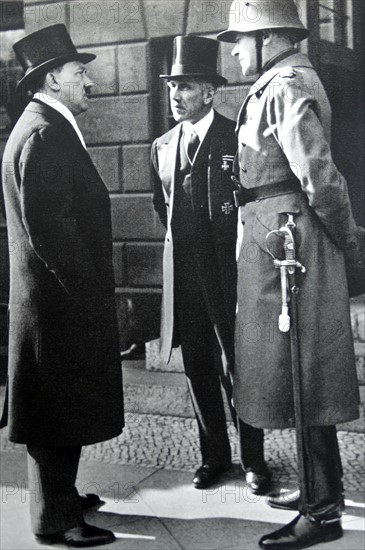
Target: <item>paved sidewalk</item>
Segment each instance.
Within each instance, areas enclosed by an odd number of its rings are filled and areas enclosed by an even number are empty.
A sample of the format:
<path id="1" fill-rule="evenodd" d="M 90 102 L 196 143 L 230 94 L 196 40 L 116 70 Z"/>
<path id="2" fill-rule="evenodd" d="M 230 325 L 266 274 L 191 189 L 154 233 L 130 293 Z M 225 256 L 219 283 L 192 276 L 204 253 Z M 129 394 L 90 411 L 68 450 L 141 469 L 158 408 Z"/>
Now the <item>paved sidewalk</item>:
<path id="1" fill-rule="evenodd" d="M 110 440 L 83 448 L 81 460 L 109 464 L 131 465 L 149 468 L 160 468 L 194 472 L 201 461 L 199 447 L 198 432 L 195 419 L 146 414 L 126 413 L 126 426 L 121 436 Z M 269 465 L 273 473 L 273 482 L 296 484 L 296 447 L 294 430 L 265 430 L 265 454 Z M 338 436 L 344 471 L 344 483 L 346 491 L 365 491 L 365 464 L 364 459 L 365 437 L 363 433 L 339 431 Z M 239 462 L 238 440 L 233 423 L 228 423 L 228 428 L 232 451 L 232 462 L 238 466 Z M 3 430 L 0 434 L 1 451 L 23 452 L 23 446 L 13 444 L 6 439 L 6 434 Z"/>
<path id="2" fill-rule="evenodd" d="M 196 424 L 193 419 L 168 416 L 129 414 L 124 435 L 109 441 L 84 448 L 78 478 L 79 493 L 97 492 L 105 502 L 101 508 L 87 513 L 86 518 L 90 523 L 112 529 L 117 537 L 116 543 L 103 547 L 123 550 L 253 550 L 258 548 L 257 541 L 264 534 L 289 521 L 296 513 L 274 510 L 268 507 L 264 497 L 255 497 L 247 489 L 238 464 L 237 439 L 233 426 L 229 425 L 233 456 L 233 466 L 220 483 L 206 491 L 198 491 L 191 486 L 192 473 L 200 462 Z M 1 505 L 1 535 L 0 546 L 2 550 L 24 550 L 40 548 L 31 533 L 29 521 L 25 450 L 24 446 L 9 443 L 2 432 L 0 440 L 2 454 L 1 467 L 2 492 Z M 364 457 L 364 434 L 339 431 L 339 439 L 343 461 L 347 508 L 343 521 L 345 536 L 338 541 L 315 546 L 320 550 L 364 550 L 365 544 Z M 280 480 L 295 487 L 295 438 L 292 430 L 266 432 L 266 452 L 269 464 L 274 473 L 274 489 Z"/>

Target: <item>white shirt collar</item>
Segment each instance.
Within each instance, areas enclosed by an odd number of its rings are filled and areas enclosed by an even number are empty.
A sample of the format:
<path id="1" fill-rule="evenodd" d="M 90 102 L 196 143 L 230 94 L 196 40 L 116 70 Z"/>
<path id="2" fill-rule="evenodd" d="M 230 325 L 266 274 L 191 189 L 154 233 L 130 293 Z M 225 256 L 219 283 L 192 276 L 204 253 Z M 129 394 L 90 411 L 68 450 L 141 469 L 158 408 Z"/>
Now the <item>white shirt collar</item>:
<path id="1" fill-rule="evenodd" d="M 78 126 L 74 116 L 70 110 L 62 103 L 58 100 L 42 92 L 38 92 L 34 94 L 33 98 L 37 99 L 56 110 L 70 122 L 78 136 L 84 148 L 86 149 L 86 145 L 80 130 Z"/>
<path id="2" fill-rule="evenodd" d="M 187 121 L 183 122 L 184 140 L 184 144 L 186 152 L 187 151 L 189 140 L 192 133 L 194 132 L 198 135 L 200 143 L 199 147 L 195 155 L 195 159 L 199 151 L 201 145 L 214 119 L 214 111 L 215 110 L 211 109 L 208 114 L 198 121 L 197 123 L 193 124 Z"/>
<path id="3" fill-rule="evenodd" d="M 194 132 L 198 135 L 200 142 L 202 143 L 213 121 L 214 117 L 214 111 L 215 110 L 211 109 L 208 114 L 198 121 L 197 123 L 193 124 L 189 122 L 183 122 L 184 134 L 188 136 L 188 140 L 189 140 L 191 133 Z"/>

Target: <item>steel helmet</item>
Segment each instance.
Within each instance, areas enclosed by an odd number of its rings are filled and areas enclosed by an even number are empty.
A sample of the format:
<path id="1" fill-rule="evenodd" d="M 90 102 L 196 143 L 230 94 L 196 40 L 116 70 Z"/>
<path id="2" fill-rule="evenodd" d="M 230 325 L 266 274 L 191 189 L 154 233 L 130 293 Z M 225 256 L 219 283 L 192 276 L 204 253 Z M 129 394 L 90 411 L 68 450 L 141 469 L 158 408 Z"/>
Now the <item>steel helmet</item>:
<path id="1" fill-rule="evenodd" d="M 291 31 L 296 37 L 298 42 L 308 37 L 309 33 L 300 20 L 297 8 L 293 0 L 252 0 L 248 1 L 240 0 L 234 0 L 230 9 L 229 28 L 216 36 L 218 40 L 226 42 L 235 42 L 237 33 L 251 33 L 262 30 L 269 29 L 286 29 Z"/>

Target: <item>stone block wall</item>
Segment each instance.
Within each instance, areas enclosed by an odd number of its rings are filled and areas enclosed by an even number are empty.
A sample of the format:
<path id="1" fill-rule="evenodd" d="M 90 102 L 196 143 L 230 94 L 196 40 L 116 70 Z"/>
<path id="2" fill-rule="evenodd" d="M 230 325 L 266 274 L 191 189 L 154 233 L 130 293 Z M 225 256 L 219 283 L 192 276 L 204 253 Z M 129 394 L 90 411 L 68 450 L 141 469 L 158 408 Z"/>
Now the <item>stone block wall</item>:
<path id="1" fill-rule="evenodd" d="M 152 88 L 151 83 L 155 68 L 151 64 L 151 40 L 182 34 L 197 34 L 213 38 L 227 23 L 227 13 L 223 13 L 220 3 L 207 3 L 200 0 L 25 0 L 24 5 L 24 21 L 26 34 L 56 23 L 65 23 L 79 51 L 90 51 L 97 55 L 96 60 L 88 65 L 88 74 L 95 84 L 88 112 L 78 117 L 77 121 L 82 131 L 91 156 L 103 178 L 111 196 L 114 246 L 114 262 L 122 348 L 127 349 L 131 343 L 152 340 L 158 338 L 162 276 L 162 258 L 164 231 L 153 209 L 150 167 L 150 147 L 156 133 L 152 126 L 153 115 L 152 108 L 158 90 Z M 216 102 L 217 110 L 234 119 L 247 90 L 242 84 L 238 65 L 227 53 L 229 46 L 223 46 L 221 50 L 220 69 L 232 84 L 217 93 Z"/>
<path id="2" fill-rule="evenodd" d="M 98 56 L 88 67 L 88 74 L 95 83 L 88 113 L 77 118 L 86 140 L 90 154 L 102 176 L 111 196 L 114 246 L 114 266 L 116 282 L 116 295 L 122 348 L 126 349 L 133 343 L 149 342 L 146 349 L 146 374 L 156 375 L 156 371 L 170 372 L 172 377 L 183 371 L 181 352 L 176 349 L 168 367 L 162 363 L 158 355 L 162 272 L 162 257 L 164 230 L 154 212 L 152 204 L 152 186 L 149 163 L 150 147 L 157 131 L 152 122 L 157 119 L 153 109 L 159 92 L 152 84 L 156 71 L 151 53 L 154 41 L 180 34 L 196 34 L 212 38 L 228 24 L 228 11 L 232 0 L 95 0 L 24 0 L 24 25 L 27 34 L 49 25 L 62 23 L 66 25 L 79 51 L 91 51 Z M 216 108 L 226 116 L 235 120 L 250 83 L 243 83 L 239 63 L 230 55 L 232 44 L 220 44 L 219 70 L 228 80 L 229 84 L 218 91 L 215 101 Z M 365 366 L 364 299 L 352 300 L 352 321 L 362 404 L 365 400 Z M 0 350 L 6 346 L 6 314 L 8 261 L 5 221 L 2 215 L 0 226 L 3 231 L 0 236 L 1 272 L 0 299 L 2 308 L 0 318 L 1 333 Z M 149 385 L 142 384 L 136 387 L 141 396 L 140 401 L 153 403 L 152 412 L 161 412 L 161 394 L 167 402 L 165 387 L 161 387 L 157 398 Z M 192 414 L 186 390 L 181 401 L 179 387 L 175 387 L 169 407 L 177 414 Z M 0 157 L 5 143 L 8 120 L 4 111 L 0 111 Z M 307 0 L 297 0 L 303 7 Z M 359 425 L 363 430 L 363 418 Z M 20 77 L 21 71 L 14 67 Z M 301 47 L 306 51 L 306 42 Z"/>
<path id="3" fill-rule="evenodd" d="M 180 34 L 194 34 L 215 38 L 217 33 L 227 27 L 231 1 L 171 0 L 24 0 L 24 24 L 26 34 L 59 22 L 65 24 L 79 50 L 95 52 L 97 59 L 88 66 L 88 74 L 95 83 L 88 113 L 77 118 L 90 153 L 104 180 L 111 195 L 114 247 L 114 261 L 121 336 L 123 350 L 135 341 L 142 342 L 155 339 L 159 334 L 159 316 L 162 276 L 162 257 L 164 230 L 153 210 L 151 177 L 149 163 L 150 147 L 156 133 L 153 122 L 157 118 L 154 110 L 159 103 L 158 90 L 152 86 L 153 76 L 158 74 L 151 53 L 154 41 Z M 250 83 L 243 83 L 239 63 L 230 55 L 232 44 L 220 44 L 219 70 L 230 83 L 218 91 L 215 102 L 216 108 L 223 114 L 235 120 Z"/>

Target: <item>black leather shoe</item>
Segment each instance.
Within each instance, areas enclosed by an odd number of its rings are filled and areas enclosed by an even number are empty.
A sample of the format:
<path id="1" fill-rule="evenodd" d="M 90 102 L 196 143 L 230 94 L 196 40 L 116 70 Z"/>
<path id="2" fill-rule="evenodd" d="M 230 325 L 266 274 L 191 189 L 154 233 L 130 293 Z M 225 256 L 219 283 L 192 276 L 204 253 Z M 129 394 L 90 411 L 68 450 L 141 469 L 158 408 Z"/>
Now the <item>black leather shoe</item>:
<path id="1" fill-rule="evenodd" d="M 270 507 L 279 509 L 284 510 L 289 510 L 294 511 L 299 509 L 299 497 L 300 493 L 298 489 L 292 491 L 288 490 L 281 491 L 280 494 L 274 495 L 268 497 L 266 502 Z"/>
<path id="2" fill-rule="evenodd" d="M 273 508 L 277 508 L 277 509 L 294 511 L 299 510 L 300 498 L 300 492 L 297 488 L 297 490 L 281 490 L 280 494 L 269 496 L 267 499 L 267 504 Z M 339 510 L 343 512 L 345 509 L 345 501 L 343 496 L 339 502 Z"/>
<path id="3" fill-rule="evenodd" d="M 230 469 L 231 465 L 222 466 L 222 465 L 207 464 L 203 464 L 196 472 L 193 480 L 193 484 L 195 488 L 200 489 L 204 489 L 209 487 L 215 483 L 223 473 L 227 472 Z"/>
<path id="4" fill-rule="evenodd" d="M 37 541 L 42 544 L 51 544 L 60 543 L 72 547 L 88 547 L 102 545 L 110 543 L 116 540 L 114 534 L 110 531 L 103 529 L 84 523 L 80 525 L 63 532 L 49 535 L 40 535 L 36 536 Z"/>
<path id="5" fill-rule="evenodd" d="M 264 469 L 258 470 L 251 469 L 246 472 L 245 476 L 247 485 L 248 485 L 252 493 L 256 495 L 264 495 L 268 493 L 270 489 L 271 479 L 272 475 L 269 469 L 266 466 Z"/>
<path id="6" fill-rule="evenodd" d="M 89 493 L 84 496 L 80 494 L 80 500 L 82 509 L 85 510 L 101 505 L 103 502 L 99 497 L 97 494 Z"/>
<path id="7" fill-rule="evenodd" d="M 294 520 L 282 528 L 268 535 L 263 536 L 259 542 L 260 547 L 269 550 L 280 550 L 284 549 L 297 550 L 303 549 L 322 542 L 327 542 L 336 540 L 342 537 L 343 533 L 340 520 L 330 523 L 323 524 L 319 521 L 314 519 L 298 515 Z"/>

